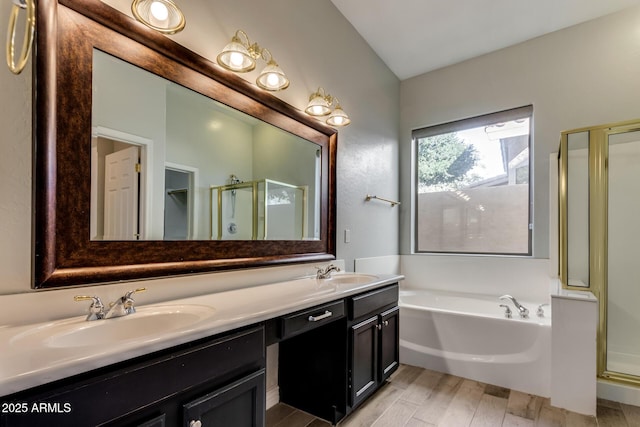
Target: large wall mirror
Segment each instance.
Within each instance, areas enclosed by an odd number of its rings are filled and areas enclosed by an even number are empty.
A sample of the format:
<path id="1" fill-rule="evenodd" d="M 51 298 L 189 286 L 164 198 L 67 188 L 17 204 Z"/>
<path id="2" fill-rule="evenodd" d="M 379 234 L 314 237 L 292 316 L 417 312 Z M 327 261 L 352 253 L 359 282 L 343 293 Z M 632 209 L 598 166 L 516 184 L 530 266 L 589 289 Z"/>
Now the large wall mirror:
<path id="1" fill-rule="evenodd" d="M 35 81 L 35 228 L 34 288 L 40 288 L 99 283 L 287 263 L 329 260 L 335 258 L 335 178 L 336 132 L 276 98 L 97 0 L 39 0 Z"/>

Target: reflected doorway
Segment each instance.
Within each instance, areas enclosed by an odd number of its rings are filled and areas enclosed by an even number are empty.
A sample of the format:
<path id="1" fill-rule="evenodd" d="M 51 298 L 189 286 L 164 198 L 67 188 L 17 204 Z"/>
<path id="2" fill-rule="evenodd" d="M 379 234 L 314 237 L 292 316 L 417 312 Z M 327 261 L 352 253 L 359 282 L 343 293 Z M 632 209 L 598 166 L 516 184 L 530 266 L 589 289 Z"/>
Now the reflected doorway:
<path id="1" fill-rule="evenodd" d="M 164 240 L 191 240 L 195 238 L 196 210 L 196 186 L 198 169 L 187 166 L 168 162 L 165 166 L 164 216 Z"/>

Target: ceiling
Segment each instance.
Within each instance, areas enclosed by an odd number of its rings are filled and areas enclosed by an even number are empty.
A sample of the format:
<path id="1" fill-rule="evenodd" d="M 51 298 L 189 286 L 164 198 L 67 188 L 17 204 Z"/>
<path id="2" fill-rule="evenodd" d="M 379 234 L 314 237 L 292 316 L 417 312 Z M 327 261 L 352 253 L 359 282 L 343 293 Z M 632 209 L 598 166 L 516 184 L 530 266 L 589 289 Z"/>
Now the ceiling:
<path id="1" fill-rule="evenodd" d="M 512 45 L 564 28 L 624 9 L 631 6 L 640 4 L 639 0 L 392 0 L 330 0 L 340 11 L 401 81 L 408 78 Z"/>

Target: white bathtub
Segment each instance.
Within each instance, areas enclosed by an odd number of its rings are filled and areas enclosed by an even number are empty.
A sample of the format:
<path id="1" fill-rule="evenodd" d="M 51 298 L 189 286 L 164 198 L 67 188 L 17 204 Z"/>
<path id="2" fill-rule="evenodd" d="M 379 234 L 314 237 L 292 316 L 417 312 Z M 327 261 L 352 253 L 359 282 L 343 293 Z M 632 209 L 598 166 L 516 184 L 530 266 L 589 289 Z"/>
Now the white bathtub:
<path id="1" fill-rule="evenodd" d="M 530 310 L 529 319 L 521 319 L 512 305 L 513 317 L 507 320 L 504 315 L 504 309 L 498 304 L 507 304 L 496 297 L 469 294 L 422 290 L 400 290 L 400 362 L 407 364 L 447 373 L 544 397 L 550 396 L 551 352 L 551 307 L 545 307 L 545 317 L 536 316 L 536 310 L 540 302 L 517 300 Z"/>

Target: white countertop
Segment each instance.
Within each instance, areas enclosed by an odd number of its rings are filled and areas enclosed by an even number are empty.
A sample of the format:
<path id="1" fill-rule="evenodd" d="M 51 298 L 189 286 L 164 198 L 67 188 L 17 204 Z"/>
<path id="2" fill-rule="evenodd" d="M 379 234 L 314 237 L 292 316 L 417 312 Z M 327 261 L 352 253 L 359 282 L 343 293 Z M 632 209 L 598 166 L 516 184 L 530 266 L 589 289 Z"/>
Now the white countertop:
<path id="1" fill-rule="evenodd" d="M 160 350 L 253 324 L 313 306 L 377 288 L 404 279 L 403 275 L 376 275 L 377 279 L 366 284 L 350 283 L 336 283 L 329 280 L 300 279 L 164 302 L 152 306 L 175 305 L 197 305 L 211 307 L 216 311 L 213 316 L 191 326 L 138 339 L 130 339 L 118 342 L 106 342 L 100 346 L 50 347 L 45 342 L 20 339 L 38 328 L 46 328 L 55 322 L 0 327 L 0 396 L 6 395 Z M 68 323 L 77 323 L 81 326 L 86 324 L 85 316 L 63 320 Z M 96 322 L 126 322 L 125 318 L 115 318 Z M 146 306 L 138 306 L 141 312 Z"/>

